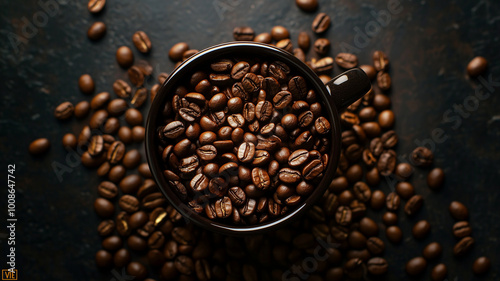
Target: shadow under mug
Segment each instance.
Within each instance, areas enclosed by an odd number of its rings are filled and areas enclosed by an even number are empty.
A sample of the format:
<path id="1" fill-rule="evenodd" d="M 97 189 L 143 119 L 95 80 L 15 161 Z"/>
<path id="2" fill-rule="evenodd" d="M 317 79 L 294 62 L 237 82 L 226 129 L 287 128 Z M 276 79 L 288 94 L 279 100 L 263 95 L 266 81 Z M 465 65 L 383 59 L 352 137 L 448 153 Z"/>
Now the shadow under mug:
<path id="1" fill-rule="evenodd" d="M 261 233 L 275 229 L 289 222 L 293 221 L 319 200 L 330 184 L 335 174 L 341 151 L 341 136 L 339 111 L 344 109 L 367 93 L 371 88 L 371 82 L 364 72 L 358 68 L 351 69 L 341 74 L 324 84 L 308 65 L 299 60 L 290 53 L 270 45 L 251 42 L 231 42 L 218 45 L 202 50 L 188 59 L 178 66 L 160 88 L 152 104 L 147 118 L 145 146 L 147 159 L 154 179 L 161 191 L 168 200 L 184 217 L 205 229 L 228 235 L 240 235 Z M 322 105 L 324 115 L 330 122 L 332 128 L 326 136 L 330 141 L 330 148 L 328 164 L 320 183 L 310 195 L 297 206 L 293 207 L 289 213 L 263 223 L 254 225 L 232 225 L 219 222 L 200 215 L 194 211 L 182 201 L 168 183 L 163 174 L 163 163 L 158 149 L 160 145 L 157 135 L 157 128 L 162 121 L 162 112 L 167 100 L 172 98 L 177 87 L 195 72 L 221 58 L 232 58 L 234 57 L 255 58 L 262 61 L 281 61 L 288 65 L 294 74 L 302 76 L 306 81 L 309 88 L 315 90 L 317 99 Z"/>

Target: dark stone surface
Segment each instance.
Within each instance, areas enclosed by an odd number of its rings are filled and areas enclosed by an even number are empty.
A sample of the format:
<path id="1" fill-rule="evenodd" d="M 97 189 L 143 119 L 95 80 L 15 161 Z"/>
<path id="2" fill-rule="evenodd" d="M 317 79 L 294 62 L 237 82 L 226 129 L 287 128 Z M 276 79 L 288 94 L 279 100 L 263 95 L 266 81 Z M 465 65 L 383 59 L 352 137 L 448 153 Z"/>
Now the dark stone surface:
<path id="1" fill-rule="evenodd" d="M 192 48 L 200 49 L 231 40 L 233 26 L 250 25 L 258 33 L 268 31 L 275 25 L 283 25 L 291 30 L 292 39 L 296 40 L 299 31 L 309 31 L 314 14 L 301 13 L 291 0 L 267 1 L 218 0 L 158 1 L 108 1 L 104 12 L 92 16 L 86 9 L 87 1 L 37 0 L 18 1 L 0 0 L 0 92 L 1 100 L 0 123 L 1 174 L 6 178 L 7 164 L 16 164 L 16 266 L 21 280 L 109 280 L 113 277 L 109 271 L 101 272 L 96 269 L 93 258 L 101 243 L 95 229 L 99 221 L 92 208 L 99 180 L 94 172 L 78 164 L 59 181 L 52 168 L 53 163 L 73 160 L 60 144 L 61 137 L 68 132 L 78 133 L 84 124 L 74 119 L 59 123 L 52 115 L 55 105 L 67 100 L 74 102 L 91 99 L 78 91 L 77 80 L 82 73 L 90 73 L 95 79 L 97 91 L 112 91 L 111 84 L 117 78 L 124 78 L 126 74 L 115 62 L 114 53 L 120 44 L 132 47 L 131 36 L 137 30 L 147 31 L 153 43 L 153 52 L 145 57 L 134 49 L 136 59 L 145 59 L 153 63 L 155 73 L 170 72 L 173 66 L 167 55 L 169 48 L 178 41 L 187 41 Z M 500 200 L 500 111 L 500 86 L 493 86 L 490 96 L 475 105 L 474 92 L 482 84 L 464 73 L 469 60 L 477 55 L 485 56 L 490 62 L 489 72 L 483 76 L 500 82 L 500 53 L 498 49 L 500 37 L 500 3 L 492 0 L 415 1 L 401 0 L 399 13 L 392 14 L 385 27 L 374 29 L 363 45 L 355 44 L 356 32 L 370 27 L 375 22 L 372 14 L 387 11 L 389 1 L 340 1 L 320 1 L 320 10 L 332 16 L 332 26 L 325 35 L 332 43 L 332 56 L 347 44 L 357 46 L 360 63 L 371 63 L 371 52 L 383 49 L 391 59 L 393 109 L 397 115 L 396 131 L 400 134 L 399 154 L 406 155 L 421 141 L 431 138 L 435 129 L 439 128 L 444 132 L 446 141 L 435 144 L 435 164 L 446 171 L 446 186 L 438 192 L 429 191 L 425 183 L 426 170 L 417 169 L 412 179 L 419 194 L 425 197 L 424 209 L 415 218 L 409 219 L 400 211 L 400 223 L 405 237 L 401 246 L 388 245 L 385 255 L 390 265 L 386 280 L 407 280 L 403 264 L 412 257 L 417 256 L 428 242 L 437 241 L 443 244 L 444 252 L 440 261 L 448 265 L 448 280 L 473 280 L 472 261 L 483 254 L 492 260 L 492 272 L 480 280 L 499 280 L 500 229 L 498 207 Z M 446 208 L 451 200 L 459 200 L 469 207 L 475 245 L 471 254 L 459 260 L 451 256 L 454 239 L 451 233 L 452 220 Z M 48 137 L 53 145 L 46 157 L 34 158 L 27 154 L 28 144 L 37 137 Z M 423 218 L 428 219 L 432 226 L 431 235 L 422 242 L 416 242 L 411 236 L 411 224 Z M 0 238 L 3 269 L 6 253 L 6 181 L 0 192 L 2 212 Z M 103 20 L 109 26 L 106 36 L 98 42 L 88 41 L 86 32 L 91 22 Z M 39 3 L 57 3 L 56 12 L 47 14 Z M 431 268 L 436 263 L 430 263 L 421 280 L 428 280 Z M 22 30 L 27 22 L 39 24 L 30 30 Z M 456 105 L 466 107 L 464 115 L 457 113 Z M 380 218 L 382 213 L 375 213 L 373 217 Z"/>

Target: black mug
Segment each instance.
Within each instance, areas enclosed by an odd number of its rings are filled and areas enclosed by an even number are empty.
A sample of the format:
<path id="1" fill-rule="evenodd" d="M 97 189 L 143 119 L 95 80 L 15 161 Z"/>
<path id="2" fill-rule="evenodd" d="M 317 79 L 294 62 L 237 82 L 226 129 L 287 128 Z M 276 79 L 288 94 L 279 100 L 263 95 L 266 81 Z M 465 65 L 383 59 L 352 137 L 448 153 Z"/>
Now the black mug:
<path id="1" fill-rule="evenodd" d="M 178 66 L 160 88 L 151 106 L 147 120 L 146 129 L 146 155 L 153 176 L 161 191 L 171 204 L 187 219 L 208 230 L 229 235 L 252 234 L 259 233 L 275 229 L 301 215 L 321 197 L 330 184 L 335 174 L 341 152 L 341 136 L 339 111 L 345 108 L 362 97 L 371 90 L 371 82 L 365 73 L 360 68 L 355 68 L 342 73 L 324 85 L 320 78 L 307 65 L 288 52 L 270 45 L 251 42 L 233 42 L 218 45 L 202 50 L 188 59 Z M 162 119 L 162 110 L 167 100 L 172 99 L 174 91 L 181 81 L 204 66 L 208 65 L 218 58 L 229 58 L 232 57 L 253 57 L 269 59 L 271 61 L 281 61 L 288 65 L 296 74 L 302 76 L 307 82 L 310 88 L 314 89 L 318 98 L 318 102 L 322 103 L 325 117 L 330 121 L 331 129 L 327 136 L 331 141 L 331 145 L 328 164 L 319 185 L 315 189 L 300 205 L 296 206 L 287 214 L 261 224 L 251 225 L 231 225 L 211 220 L 198 214 L 182 201 L 168 183 L 163 174 L 162 161 L 158 149 L 160 145 L 157 135 L 157 128 Z"/>

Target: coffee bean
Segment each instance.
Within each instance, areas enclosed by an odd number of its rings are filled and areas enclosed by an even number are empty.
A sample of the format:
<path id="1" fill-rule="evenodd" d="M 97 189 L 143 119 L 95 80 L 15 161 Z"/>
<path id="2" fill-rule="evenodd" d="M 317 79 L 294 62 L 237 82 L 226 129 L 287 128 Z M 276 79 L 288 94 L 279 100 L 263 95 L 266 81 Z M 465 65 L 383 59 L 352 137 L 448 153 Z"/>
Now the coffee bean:
<path id="1" fill-rule="evenodd" d="M 278 41 L 289 38 L 290 34 L 287 28 L 286 28 L 282 26 L 274 26 L 271 30 L 271 35 L 273 40 Z"/>
<path id="2" fill-rule="evenodd" d="M 386 54 L 383 52 L 378 50 L 374 52 L 372 58 L 374 67 L 377 72 L 384 71 L 388 71 L 389 61 Z"/>
<path id="3" fill-rule="evenodd" d="M 270 183 L 270 178 L 267 172 L 267 171 L 264 170 L 260 168 L 256 168 L 252 169 L 252 181 L 258 189 L 262 190 L 266 190 L 269 188 L 271 181 Z"/>
<path id="4" fill-rule="evenodd" d="M 314 43 L 314 51 L 318 54 L 322 56 L 326 55 L 329 51 L 330 49 L 330 45 L 331 45 L 329 40 L 325 38 L 318 38 Z"/>
<path id="5" fill-rule="evenodd" d="M 319 13 L 315 18 L 313 21 L 312 26 L 312 30 L 317 34 L 323 33 L 324 32 L 329 28 L 331 19 L 330 18 L 327 14 L 323 13 Z"/>
<path id="6" fill-rule="evenodd" d="M 442 245 L 437 242 L 431 242 L 433 243 L 429 243 L 423 250 L 422 253 L 423 257 L 429 260 L 433 260 L 438 258 L 441 255 L 442 251 Z"/>
<path id="7" fill-rule="evenodd" d="M 475 242 L 475 241 L 472 237 L 468 236 L 463 238 L 458 242 L 455 245 L 453 249 L 453 254 L 458 257 L 464 256 L 466 254 L 471 250 Z"/>
<path id="8" fill-rule="evenodd" d="M 392 225 L 394 226 L 389 226 L 386 230 L 386 235 L 388 239 L 388 240 L 395 244 L 399 244 L 401 242 L 403 235 L 401 229 L 397 226 Z"/>
<path id="9" fill-rule="evenodd" d="M 103 198 L 97 198 L 94 203 L 94 208 L 98 216 L 102 218 L 107 218 L 111 217 L 114 213 L 115 208 L 113 204 L 108 200 Z"/>
<path id="10" fill-rule="evenodd" d="M 125 146 L 122 142 L 118 141 L 114 141 L 116 142 L 113 142 L 108 150 L 107 155 L 107 160 L 112 164 L 116 164 L 122 160 L 125 153 Z"/>
<path id="11" fill-rule="evenodd" d="M 279 109 L 283 109 L 288 106 L 289 106 L 292 101 L 292 94 L 288 91 L 281 91 L 276 94 L 273 99 L 274 108 Z"/>
<path id="12" fill-rule="evenodd" d="M 421 208 L 423 204 L 423 197 L 420 195 L 414 195 L 409 199 L 405 205 L 404 209 L 405 213 L 409 216 L 415 215 Z"/>
<path id="13" fill-rule="evenodd" d="M 288 39 L 283 39 L 279 41 L 276 43 L 276 47 L 284 50 L 291 53 L 293 52 L 293 45 L 290 39 L 286 38 Z"/>
<path id="14" fill-rule="evenodd" d="M 350 69 L 356 67 L 358 64 L 358 59 L 356 55 L 348 53 L 339 53 L 335 58 L 335 63 L 340 67 L 344 69 Z"/>
<path id="15" fill-rule="evenodd" d="M 347 277 L 351 279 L 358 280 L 362 278 L 365 271 L 365 265 L 361 259 L 357 258 L 352 258 L 347 261 L 344 265 L 344 272 L 346 273 Z"/>
<path id="16" fill-rule="evenodd" d="M 489 258 L 483 256 L 478 258 L 474 261 L 472 268 L 474 274 L 479 275 L 483 275 L 487 273 L 490 269 L 491 265 L 491 262 Z"/>
<path id="17" fill-rule="evenodd" d="M 74 107 L 72 103 L 70 102 L 64 102 L 59 105 L 56 108 L 54 112 L 54 116 L 58 119 L 61 120 L 65 120 L 70 118 L 71 117 L 72 117 L 74 111 Z"/>
<path id="18" fill-rule="evenodd" d="M 427 265 L 427 264 L 426 260 L 422 257 L 417 257 L 410 259 L 406 264 L 405 269 L 408 274 L 413 276 L 421 274 L 425 269 Z"/>
<path id="19" fill-rule="evenodd" d="M 468 210 L 466 206 L 462 203 L 457 201 L 452 201 L 449 206 L 449 211 L 453 218 L 460 221 L 467 220 L 469 216 Z"/>
<path id="20" fill-rule="evenodd" d="M 313 160 L 303 168 L 302 174 L 306 180 L 311 180 L 317 177 L 323 172 L 324 168 L 324 166 L 321 160 L 316 159 L 314 160 Z"/>
<path id="21" fill-rule="evenodd" d="M 87 7 L 88 7 L 89 12 L 94 13 L 94 14 L 98 13 L 102 11 L 105 5 L 106 1 L 104 0 L 89 0 Z"/>
<path id="22" fill-rule="evenodd" d="M 258 102 L 255 108 L 255 115 L 258 120 L 262 122 L 268 122 L 271 117 L 273 109 L 273 105 L 268 101 L 261 101 L 259 102 Z"/>
<path id="23" fill-rule="evenodd" d="M 89 95 L 93 93 L 95 89 L 95 85 L 93 80 L 91 76 L 88 74 L 82 74 L 84 75 L 80 76 L 78 84 L 79 84 L 79 88 L 81 92 L 87 95 Z"/>
<path id="24" fill-rule="evenodd" d="M 96 22 L 92 24 L 87 31 L 87 37 L 92 40 L 95 41 L 96 41 L 102 38 L 105 34 L 107 29 L 105 23 L 101 22 Z"/>
<path id="25" fill-rule="evenodd" d="M 456 222 L 453 226 L 453 233 L 456 238 L 462 238 L 468 236 L 470 236 L 472 232 L 472 230 L 468 222 L 466 221 L 458 221 L 460 222 Z"/>
<path id="26" fill-rule="evenodd" d="M 237 27 L 233 29 L 233 38 L 237 41 L 251 41 L 254 39 L 255 35 L 255 33 L 253 29 L 249 27 Z"/>
<path id="27" fill-rule="evenodd" d="M 382 71 L 377 73 L 377 83 L 380 89 L 386 91 L 390 89 L 392 84 L 390 75 L 387 73 Z"/>
<path id="28" fill-rule="evenodd" d="M 142 264 L 138 262 L 130 262 L 127 267 L 126 272 L 130 275 L 135 277 L 135 279 L 140 280 L 142 280 L 146 278 L 148 274 L 148 272 L 145 266 Z"/>
<path id="29" fill-rule="evenodd" d="M 115 228 L 115 224 L 113 220 L 104 220 L 99 224 L 97 228 L 99 235 L 104 237 L 108 236 L 114 232 Z"/>
<path id="30" fill-rule="evenodd" d="M 90 110 L 90 103 L 86 101 L 82 101 L 82 102 L 77 103 L 74 108 L 74 113 L 75 117 L 80 119 L 86 117 L 88 114 Z"/>
<path id="31" fill-rule="evenodd" d="M 342 226 L 346 226 L 350 224 L 352 219 L 352 212 L 350 208 L 346 206 L 339 206 L 337 210 L 335 215 L 335 219 L 338 224 Z"/>
<path id="32" fill-rule="evenodd" d="M 279 178 L 282 182 L 291 184 L 299 182 L 302 178 L 302 176 L 300 172 L 299 171 L 288 168 L 283 168 L 278 172 L 278 176 Z"/>
<path id="33" fill-rule="evenodd" d="M 372 80 L 376 77 L 377 71 L 372 65 L 360 65 L 359 68 L 363 70 L 366 73 L 370 80 Z"/>
<path id="34" fill-rule="evenodd" d="M 139 200 L 135 197 L 127 194 L 125 195 L 124 195 L 120 198 L 118 203 L 121 209 L 129 213 L 131 213 L 136 212 L 139 208 Z"/>
<path id="35" fill-rule="evenodd" d="M 263 43 L 268 44 L 272 43 L 272 37 L 270 33 L 264 32 L 266 33 L 261 33 L 255 36 L 256 37 L 252 40 L 255 42 Z"/>
<path id="36" fill-rule="evenodd" d="M 100 135 L 96 135 L 91 138 L 90 143 L 88 147 L 88 152 L 91 156 L 95 157 L 101 154 L 104 150 L 104 141 L 102 136 Z"/>
<path id="37" fill-rule="evenodd" d="M 187 43 L 183 42 L 179 42 L 172 46 L 168 54 L 170 59 L 175 62 L 183 60 L 182 59 L 182 54 L 188 50 L 189 50 L 189 46 Z"/>
<path id="38" fill-rule="evenodd" d="M 433 155 L 432 151 L 425 147 L 417 147 L 411 154 L 411 159 L 416 166 L 419 166 L 426 167 L 432 164 L 434 156 Z"/>
<path id="39" fill-rule="evenodd" d="M 138 31 L 134 33 L 132 37 L 132 40 L 136 48 L 142 53 L 146 53 L 150 52 L 151 48 L 151 42 L 149 38 L 145 32 L 142 31 Z"/>
<path id="40" fill-rule="evenodd" d="M 401 198 L 406 199 L 410 199 L 415 193 L 414 188 L 412 184 L 408 182 L 398 182 L 396 186 L 396 192 Z"/>
<path id="41" fill-rule="evenodd" d="M 430 226 L 429 222 L 425 220 L 421 220 L 416 223 L 415 224 L 412 229 L 412 233 L 415 238 L 420 240 L 426 237 L 430 231 Z"/>
<path id="42" fill-rule="evenodd" d="M 388 265 L 387 261 L 383 258 L 377 257 L 376 257 L 369 259 L 367 262 L 367 266 L 368 272 L 374 275 L 381 275 L 386 273 L 388 269 Z"/>
<path id="43" fill-rule="evenodd" d="M 46 138 L 40 138 L 31 142 L 28 149 L 29 153 L 33 155 L 37 156 L 41 155 L 45 153 L 49 150 L 50 146 L 50 141 Z"/>
<path id="44" fill-rule="evenodd" d="M 269 75 L 270 75 L 274 78 L 280 82 L 285 80 L 287 76 L 290 72 L 290 68 L 284 63 L 280 61 L 273 61 L 269 67 Z"/>
<path id="45" fill-rule="evenodd" d="M 478 56 L 471 60 L 467 66 L 467 73 L 472 77 L 476 77 L 483 74 L 486 70 L 488 67 L 488 62 L 484 57 Z"/>
<path id="46" fill-rule="evenodd" d="M 302 10 L 306 12 L 313 12 L 317 9 L 318 5 L 318 1 L 316 0 L 296 0 L 295 2 L 298 7 Z"/>
<path id="47" fill-rule="evenodd" d="M 134 60 L 134 56 L 132 51 L 129 47 L 125 46 L 122 46 L 117 49 L 116 54 L 116 59 L 119 65 L 123 68 L 128 68 L 133 65 Z"/>
<path id="48" fill-rule="evenodd" d="M 112 266 L 113 259 L 111 253 L 105 250 L 100 250 L 96 253 L 95 257 L 96 265 L 100 268 L 108 268 Z"/>
<path id="49" fill-rule="evenodd" d="M 444 182 L 444 177 L 445 177 L 443 169 L 439 168 L 434 168 L 428 173 L 427 178 L 427 182 L 428 186 L 432 189 L 436 189 L 441 188 Z"/>

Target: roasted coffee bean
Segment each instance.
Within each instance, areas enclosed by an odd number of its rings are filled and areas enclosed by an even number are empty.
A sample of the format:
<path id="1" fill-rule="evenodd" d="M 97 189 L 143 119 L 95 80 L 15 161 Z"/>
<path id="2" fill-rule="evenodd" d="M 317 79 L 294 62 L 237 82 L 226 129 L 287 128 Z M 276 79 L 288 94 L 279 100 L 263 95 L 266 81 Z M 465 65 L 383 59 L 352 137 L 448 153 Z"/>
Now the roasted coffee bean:
<path id="1" fill-rule="evenodd" d="M 411 197 L 405 205 L 404 209 L 405 213 L 409 216 L 411 216 L 417 213 L 421 208 L 423 204 L 423 197 L 420 195 L 415 195 Z"/>
<path id="2" fill-rule="evenodd" d="M 457 201 L 454 201 L 450 203 L 449 207 L 449 211 L 452 216 L 454 219 L 462 221 L 463 220 L 467 220 L 469 216 L 468 210 L 466 206 L 462 203 Z"/>
<path id="3" fill-rule="evenodd" d="M 259 189 L 262 190 L 266 190 L 269 188 L 271 181 L 270 183 L 270 178 L 267 172 L 267 171 L 264 170 L 260 168 L 254 168 L 252 171 L 252 180 L 253 184 Z"/>
<path id="4" fill-rule="evenodd" d="M 312 29 L 315 33 L 319 34 L 324 32 L 329 28 L 331 19 L 330 18 L 327 14 L 323 13 L 319 13 L 315 18 L 313 21 L 312 25 Z"/>
<path id="5" fill-rule="evenodd" d="M 311 65 L 313 69 L 316 73 L 324 73 L 331 72 L 333 68 L 334 60 L 332 57 L 324 57 L 312 63 L 312 65 Z"/>
<path id="6" fill-rule="evenodd" d="M 89 95 L 93 93 L 95 89 L 95 85 L 92 77 L 88 74 L 84 74 L 80 76 L 78 84 L 81 92 L 87 95 Z"/>
<path id="7" fill-rule="evenodd" d="M 289 106 L 292 101 L 292 95 L 290 92 L 286 91 L 281 91 L 276 94 L 273 99 L 274 108 L 279 109 L 283 109 L 288 106 Z"/>
<path id="8" fill-rule="evenodd" d="M 468 236 L 470 236 L 472 232 L 472 230 L 468 222 L 466 221 L 458 221 L 460 222 L 456 222 L 453 226 L 453 233 L 456 238 L 462 238 Z"/>
<path id="9" fill-rule="evenodd" d="M 144 79 L 144 74 L 140 68 L 136 66 L 133 66 L 129 68 L 127 72 L 128 73 L 128 77 L 131 83 L 137 87 L 139 87 L 143 85 L 145 78 Z"/>
<path id="10" fill-rule="evenodd" d="M 106 27 L 105 23 L 101 22 L 94 22 L 89 28 L 87 32 L 87 37 L 92 40 L 95 41 L 96 41 L 102 38 L 106 33 L 107 28 Z"/>
<path id="11" fill-rule="evenodd" d="M 254 39 L 255 35 L 255 33 L 253 29 L 249 27 L 237 27 L 233 29 L 233 38 L 237 41 L 251 41 Z"/>
<path id="12" fill-rule="evenodd" d="M 375 190 L 372 194 L 370 201 L 370 204 L 373 209 L 378 210 L 382 208 L 385 204 L 385 195 L 382 191 L 378 190 Z"/>
<path id="13" fill-rule="evenodd" d="M 120 79 L 119 79 L 115 81 L 113 85 L 113 89 L 116 95 L 121 98 L 127 98 L 130 96 L 131 92 L 131 88 L 128 84 L 128 83 Z"/>
<path id="14" fill-rule="evenodd" d="M 406 199 L 410 199 L 415 193 L 414 188 L 412 184 L 408 182 L 398 182 L 396 186 L 396 192 L 401 198 Z"/>
<path id="15" fill-rule="evenodd" d="M 380 89 L 385 91 L 390 89 L 392 84 L 390 75 L 389 74 L 382 71 L 377 73 L 377 83 Z"/>
<path id="16" fill-rule="evenodd" d="M 363 70 L 366 73 L 370 80 L 372 80 L 376 77 L 377 71 L 372 65 L 360 65 L 359 68 Z"/>
<path id="17" fill-rule="evenodd" d="M 410 259 L 406 264 L 405 268 L 407 273 L 412 276 L 419 275 L 424 271 L 427 265 L 427 264 L 426 260 L 422 257 L 417 257 Z"/>
<path id="18" fill-rule="evenodd" d="M 394 172 L 399 179 L 406 180 L 410 178 L 410 177 L 413 173 L 413 168 L 410 164 L 406 163 L 399 163 L 396 167 L 396 171 L 394 171 Z"/>
<path id="19" fill-rule="evenodd" d="M 112 164 L 116 164 L 122 160 L 125 153 L 125 146 L 122 142 L 118 141 L 114 141 L 116 142 L 113 142 L 108 150 L 107 155 L 107 160 Z"/>
<path id="20" fill-rule="evenodd" d="M 109 115 L 114 116 L 119 116 L 121 115 L 127 110 L 128 106 L 125 100 L 121 99 L 115 99 L 110 101 L 107 107 L 107 112 L 108 110 Z"/>
<path id="21" fill-rule="evenodd" d="M 398 137 L 394 131 L 393 130 L 385 132 L 380 138 L 380 142 L 381 141 L 384 147 L 384 148 L 389 149 L 395 147 L 398 142 Z"/>
<path id="22" fill-rule="evenodd" d="M 54 111 L 54 115 L 57 119 L 61 120 L 65 120 L 68 119 L 73 116 L 74 111 L 74 107 L 72 103 L 70 102 L 64 102 L 59 105 L 58 105 Z"/>
<path id="23" fill-rule="evenodd" d="M 284 63 L 280 61 L 274 61 L 269 67 L 269 74 L 280 82 L 285 80 L 287 76 L 290 72 L 290 68 Z"/>
<path id="24" fill-rule="evenodd" d="M 225 218 L 229 217 L 232 213 L 233 209 L 231 201 L 229 197 L 225 196 L 224 197 L 220 199 L 215 202 L 215 210 L 218 218 Z"/>
<path id="25" fill-rule="evenodd" d="M 436 189 L 441 188 L 444 182 L 444 177 L 445 177 L 443 169 L 439 168 L 434 168 L 428 173 L 427 178 L 427 182 L 428 186 L 432 189 Z"/>
<path id="26" fill-rule="evenodd" d="M 377 72 L 384 71 L 388 71 L 389 61 L 385 53 L 381 51 L 375 51 L 372 56 L 373 62 L 374 67 Z"/>
<path id="27" fill-rule="evenodd" d="M 346 226 L 350 224 L 352 219 L 352 212 L 350 208 L 346 206 L 339 206 L 337 210 L 335 215 L 335 219 L 338 224 L 342 226 Z"/>
<path id="28" fill-rule="evenodd" d="M 353 189 L 354 194 L 358 200 L 362 201 L 363 202 L 367 202 L 370 200 L 371 196 L 371 191 L 369 187 L 366 183 L 359 181 L 354 184 Z"/>
<path id="29" fill-rule="evenodd" d="M 170 59 L 175 62 L 183 60 L 182 59 L 182 57 L 185 51 L 189 50 L 189 46 L 187 43 L 183 42 L 178 42 L 180 43 L 177 43 L 171 47 L 168 54 Z"/>
<path id="30" fill-rule="evenodd" d="M 136 197 L 126 194 L 121 197 L 118 202 L 121 209 L 129 213 L 131 213 L 136 212 L 139 208 L 139 201 Z"/>
<path id="31" fill-rule="evenodd" d="M 248 73 L 250 69 L 250 65 L 249 63 L 244 61 L 240 61 L 233 66 L 231 70 L 231 78 L 235 79 L 236 80 L 240 80 Z"/>
<path id="32" fill-rule="evenodd" d="M 114 213 L 115 208 L 113 204 L 108 200 L 103 198 L 97 198 L 94 202 L 94 208 L 98 216 L 102 218 L 107 218 L 111 217 Z"/>
<path id="33" fill-rule="evenodd" d="M 130 275 L 133 276 L 138 280 L 142 280 L 146 278 L 148 274 L 147 268 L 142 264 L 138 262 L 130 262 L 127 266 L 126 272 Z"/>
<path id="34" fill-rule="evenodd" d="M 447 268 L 445 264 L 441 263 L 439 264 L 438 264 L 432 269 L 431 274 L 431 279 L 434 281 L 442 281 L 446 279 L 447 273 Z"/>
<path id="35" fill-rule="evenodd" d="M 62 145 L 66 148 L 70 148 L 75 149 L 78 143 L 78 141 L 75 135 L 70 133 L 68 133 L 64 135 L 62 139 Z"/>
<path id="36" fill-rule="evenodd" d="M 425 147 L 417 147 L 411 154 L 411 159 L 416 166 L 420 166 L 425 167 L 431 165 L 433 161 L 433 156 L 434 158 L 432 151 Z"/>
<path id="37" fill-rule="evenodd" d="M 322 56 L 326 55 L 330 49 L 330 45 L 331 45 L 329 40 L 325 38 L 318 38 L 314 43 L 313 48 L 314 46 L 314 51 L 318 54 Z"/>
<path id="38" fill-rule="evenodd" d="M 290 154 L 290 155 L 288 159 L 288 164 L 292 167 L 296 167 L 305 164 L 309 157 L 309 151 L 308 151 L 304 149 L 299 149 Z"/>
<path id="39" fill-rule="evenodd" d="M 83 118 L 87 116 L 90 110 L 90 103 L 86 101 L 82 101 L 78 103 L 77 103 L 74 108 L 74 114 L 76 118 Z"/>
<path id="40" fill-rule="evenodd" d="M 136 48 L 142 53 L 146 53 L 150 52 L 152 45 L 150 40 L 146 33 L 142 31 L 138 31 L 133 34 L 132 40 Z"/>
<path id="41" fill-rule="evenodd" d="M 379 159 L 377 163 L 377 167 L 381 175 L 385 176 L 389 176 L 393 173 L 396 166 L 396 153 L 392 150 L 387 150 L 381 154 Z"/>
<path id="42" fill-rule="evenodd" d="M 197 149 L 196 152 L 200 160 L 209 161 L 214 160 L 217 155 L 217 149 L 212 145 L 206 145 Z"/>
<path id="43" fill-rule="evenodd" d="M 357 258 L 353 258 L 349 260 L 344 264 L 344 271 L 346 274 L 350 279 L 358 280 L 362 278 L 364 274 L 365 270 L 365 265 L 361 259 Z"/>
<path id="44" fill-rule="evenodd" d="M 100 268 L 108 268 L 112 266 L 113 259 L 111 253 L 105 250 L 100 250 L 96 253 L 95 257 L 96 265 Z"/>
<path id="45" fill-rule="evenodd" d="M 106 2 L 105 0 L 89 0 L 87 7 L 90 12 L 95 14 L 98 13 L 103 10 Z"/>
<path id="46" fill-rule="evenodd" d="M 389 226 L 397 224 L 398 220 L 398 215 L 392 212 L 385 212 L 382 218 L 383 223 L 387 226 Z"/>
<path id="47" fill-rule="evenodd" d="M 133 140 L 132 131 L 129 127 L 122 126 L 118 131 L 118 137 L 124 144 L 128 144 L 132 143 Z"/>
<path id="48" fill-rule="evenodd" d="M 100 135 L 96 135 L 91 138 L 88 148 L 88 152 L 91 156 L 95 157 L 101 154 L 104 150 L 104 141 L 102 136 Z"/>
<path id="49" fill-rule="evenodd" d="M 119 65 L 123 68 L 126 68 L 131 67 L 134 61 L 134 56 L 132 51 L 129 47 L 125 46 L 122 46 L 117 49 L 116 54 L 116 59 Z"/>
<path id="50" fill-rule="evenodd" d="M 45 153 L 49 150 L 50 146 L 50 141 L 46 138 L 40 138 L 31 142 L 28 148 L 29 153 L 33 155 L 37 156 L 41 155 Z"/>
<path id="51" fill-rule="evenodd" d="M 368 250 L 374 255 L 379 255 L 383 253 L 385 249 L 385 245 L 383 241 L 380 238 L 376 237 L 371 237 L 367 239 L 366 244 Z"/>
<path id="52" fill-rule="evenodd" d="M 367 266 L 368 272 L 374 275 L 381 275 L 386 273 L 388 269 L 388 265 L 387 261 L 383 258 L 377 257 L 376 257 L 369 259 L 367 262 Z"/>
<path id="53" fill-rule="evenodd" d="M 299 182 L 302 178 L 302 176 L 300 172 L 299 171 L 288 168 L 283 168 L 278 172 L 278 176 L 281 181 L 285 183 L 289 183 L 291 184 Z"/>
<path id="54" fill-rule="evenodd" d="M 132 106 L 136 108 L 140 108 L 145 102 L 147 98 L 147 89 L 145 88 L 141 88 L 137 89 L 132 98 L 130 103 L 131 103 Z"/>
<path id="55" fill-rule="evenodd" d="M 471 250 L 474 245 L 474 238 L 473 238 L 469 236 L 462 238 L 461 240 L 457 242 L 453 248 L 453 254 L 458 257 L 464 256 L 466 254 Z"/>
<path id="56" fill-rule="evenodd" d="M 256 36 L 255 37 L 253 41 L 256 42 L 262 43 L 269 44 L 272 42 L 272 37 L 270 33 L 264 32 L 265 33 L 261 33 Z"/>
<path id="57" fill-rule="evenodd" d="M 104 237 L 108 236 L 114 232 L 115 228 L 115 224 L 113 220 L 104 220 L 99 224 L 97 228 L 99 235 Z"/>
<path id="58" fill-rule="evenodd" d="M 389 226 L 386 230 L 386 235 L 389 241 L 390 241 L 395 244 L 399 244 L 401 242 L 403 235 L 401 229 L 397 226 L 391 225 L 393 226 Z"/>
<path id="59" fill-rule="evenodd" d="M 307 180 L 311 180 L 317 177 L 323 172 L 324 168 L 324 166 L 321 160 L 317 159 L 313 160 L 303 168 L 302 173 L 303 177 Z"/>
<path id="60" fill-rule="evenodd" d="M 291 53 L 293 52 L 293 45 L 291 40 L 287 38 L 285 39 L 280 40 L 276 43 L 276 47 L 284 50 Z"/>
<path id="61" fill-rule="evenodd" d="M 222 59 L 220 60 L 215 62 L 210 65 L 210 66 L 213 71 L 220 72 L 227 72 L 231 70 L 233 66 L 233 61 L 228 59 Z"/>
<path id="62" fill-rule="evenodd" d="M 425 220 L 421 220 L 416 223 L 415 224 L 412 229 L 412 233 L 415 238 L 420 240 L 426 237 L 430 231 L 430 226 L 429 222 Z"/>
<path id="63" fill-rule="evenodd" d="M 356 55 L 348 53 L 339 53 L 335 58 L 335 63 L 342 68 L 346 69 L 350 69 L 356 67 L 358 64 L 358 59 Z"/>
<path id="64" fill-rule="evenodd" d="M 422 252 L 422 256 L 428 260 L 432 260 L 436 259 L 441 255 L 442 251 L 442 245 L 437 242 L 434 242 L 430 243 L 424 248 Z"/>
<path id="65" fill-rule="evenodd" d="M 103 197 L 108 199 L 112 199 L 116 197 L 118 194 L 118 189 L 116 185 L 112 182 L 108 181 L 104 181 L 100 183 L 98 187 L 98 191 L 99 195 Z"/>
<path id="66" fill-rule="evenodd" d="M 476 259 L 473 264 L 472 269 L 475 275 L 482 275 L 486 274 L 489 270 L 491 266 L 491 262 L 489 258 L 483 256 Z"/>
<path id="67" fill-rule="evenodd" d="M 318 1 L 316 0 L 296 0 L 295 2 L 298 7 L 302 10 L 306 12 L 313 12 L 317 9 L 318 5 Z"/>
<path id="68" fill-rule="evenodd" d="M 472 77 L 476 77 L 483 74 L 486 70 L 488 67 L 488 62 L 485 57 L 477 56 L 471 60 L 467 66 L 467 73 Z"/>

